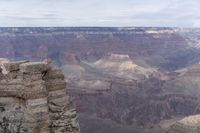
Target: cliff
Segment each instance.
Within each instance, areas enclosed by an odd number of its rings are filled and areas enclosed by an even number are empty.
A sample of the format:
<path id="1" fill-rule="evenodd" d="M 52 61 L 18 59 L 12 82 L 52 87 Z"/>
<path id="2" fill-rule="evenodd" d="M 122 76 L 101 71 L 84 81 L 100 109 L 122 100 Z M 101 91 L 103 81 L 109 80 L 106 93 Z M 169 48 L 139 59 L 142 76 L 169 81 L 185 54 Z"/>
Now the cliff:
<path id="1" fill-rule="evenodd" d="M 79 125 L 77 121 L 77 115 L 75 110 L 72 106 L 69 96 L 65 93 L 66 83 L 64 77 L 61 71 L 53 67 L 47 62 L 36 62 L 20 61 L 15 62 L 3 63 L 2 62 L 0 72 L 0 132 L 23 133 L 79 133 Z"/>
<path id="2" fill-rule="evenodd" d="M 0 28 L 0 57 L 16 60 L 22 59 L 37 60 L 42 60 L 46 58 L 50 58 L 58 65 L 62 66 L 66 64 L 67 56 L 71 54 L 77 56 L 80 60 L 96 61 L 110 53 L 114 53 L 127 55 L 137 63 L 137 62 L 144 66 L 148 65 L 159 68 L 167 70 L 174 70 L 185 67 L 189 65 L 194 63 L 199 62 L 200 57 L 200 53 L 198 48 L 194 46 L 198 43 L 198 39 L 190 39 L 192 35 L 198 36 L 198 33 L 193 33 L 185 35 L 184 32 L 178 30 L 173 28 L 132 27 L 126 28 L 122 28 L 90 27 L 71 27 L 66 28 L 62 27 L 58 28 L 33 28 Z"/>

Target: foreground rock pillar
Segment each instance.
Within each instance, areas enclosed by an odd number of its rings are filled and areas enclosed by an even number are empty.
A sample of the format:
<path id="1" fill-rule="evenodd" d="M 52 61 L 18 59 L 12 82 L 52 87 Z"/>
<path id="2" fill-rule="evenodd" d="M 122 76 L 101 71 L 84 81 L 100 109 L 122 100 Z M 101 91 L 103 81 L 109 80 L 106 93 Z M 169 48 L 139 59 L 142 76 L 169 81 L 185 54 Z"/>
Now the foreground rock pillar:
<path id="1" fill-rule="evenodd" d="M 75 110 L 72 106 L 69 96 L 65 93 L 66 82 L 65 82 L 63 73 L 59 70 L 52 67 L 48 64 L 44 62 L 36 62 L 21 61 L 17 62 L 6 63 L 0 68 L 0 132 L 23 133 L 79 133 L 79 126 L 77 120 L 77 115 Z"/>

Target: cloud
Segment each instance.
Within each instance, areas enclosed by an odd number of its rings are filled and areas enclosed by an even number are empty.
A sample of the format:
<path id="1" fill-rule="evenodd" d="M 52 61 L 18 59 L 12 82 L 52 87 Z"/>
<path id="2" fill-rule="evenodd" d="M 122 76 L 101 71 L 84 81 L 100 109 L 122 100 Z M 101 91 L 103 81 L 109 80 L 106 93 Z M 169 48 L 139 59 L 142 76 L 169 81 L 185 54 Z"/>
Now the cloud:
<path id="1" fill-rule="evenodd" d="M 185 27 L 200 27 L 199 22 L 200 24 L 200 0 L 169 0 L 167 1 L 155 0 L 94 0 L 0 0 L 0 27 L 11 26 L 162 26 Z"/>

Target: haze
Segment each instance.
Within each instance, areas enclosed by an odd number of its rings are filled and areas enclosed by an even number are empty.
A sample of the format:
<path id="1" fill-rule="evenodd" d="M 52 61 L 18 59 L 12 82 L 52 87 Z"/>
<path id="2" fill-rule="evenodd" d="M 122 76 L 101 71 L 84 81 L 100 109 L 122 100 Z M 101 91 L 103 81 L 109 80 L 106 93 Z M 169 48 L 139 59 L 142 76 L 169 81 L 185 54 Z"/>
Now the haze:
<path id="1" fill-rule="evenodd" d="M 13 27 L 17 26 L 22 27 L 36 27 L 59 26 L 140 26 L 173 27 L 200 27 L 200 0 L 169 0 L 167 1 L 155 0 L 94 0 L 0 0 L 0 27 Z"/>

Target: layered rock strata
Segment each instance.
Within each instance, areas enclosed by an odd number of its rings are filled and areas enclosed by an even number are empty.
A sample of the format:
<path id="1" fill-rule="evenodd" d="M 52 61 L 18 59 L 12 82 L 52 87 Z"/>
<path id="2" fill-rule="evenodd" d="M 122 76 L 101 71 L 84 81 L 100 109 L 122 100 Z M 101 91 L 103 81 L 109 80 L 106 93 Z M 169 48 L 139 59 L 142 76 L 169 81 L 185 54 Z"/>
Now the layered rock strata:
<path id="1" fill-rule="evenodd" d="M 0 132 L 19 133 L 79 133 L 79 126 L 77 120 L 77 115 L 75 110 L 72 106 L 69 96 L 65 92 L 66 83 L 62 72 L 56 68 L 54 68 L 46 62 L 37 62 L 20 61 L 16 62 L 5 63 L 1 66 L 0 73 Z"/>
<path id="2" fill-rule="evenodd" d="M 193 115 L 195 116 L 190 116 L 183 119 L 177 122 L 171 126 L 167 132 L 168 133 L 200 133 L 200 115 Z"/>

